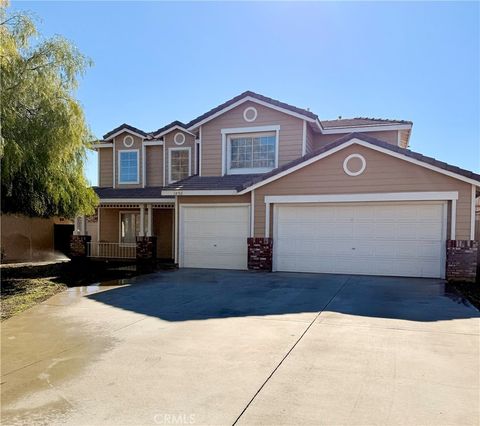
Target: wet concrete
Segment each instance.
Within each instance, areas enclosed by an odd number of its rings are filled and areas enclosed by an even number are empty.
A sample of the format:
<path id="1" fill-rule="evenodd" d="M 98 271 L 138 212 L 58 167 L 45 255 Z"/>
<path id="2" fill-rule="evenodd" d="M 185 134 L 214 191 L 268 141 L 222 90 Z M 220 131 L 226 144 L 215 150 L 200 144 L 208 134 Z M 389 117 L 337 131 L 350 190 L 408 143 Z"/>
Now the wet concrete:
<path id="1" fill-rule="evenodd" d="M 166 424 L 181 421 L 192 424 L 260 424 L 479 424 L 479 312 L 460 298 L 445 292 L 443 282 L 438 280 L 279 273 L 270 274 L 211 270 L 170 271 L 94 286 L 71 288 L 2 324 L 2 424 Z"/>

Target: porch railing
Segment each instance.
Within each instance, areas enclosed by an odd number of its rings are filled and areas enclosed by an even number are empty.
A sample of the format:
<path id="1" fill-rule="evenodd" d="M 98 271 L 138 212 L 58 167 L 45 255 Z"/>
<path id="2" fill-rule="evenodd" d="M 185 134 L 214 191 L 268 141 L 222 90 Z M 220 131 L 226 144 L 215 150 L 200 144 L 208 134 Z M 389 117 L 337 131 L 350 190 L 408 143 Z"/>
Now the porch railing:
<path id="1" fill-rule="evenodd" d="M 136 243 L 126 243 L 104 242 L 87 242 L 87 257 L 99 258 L 122 259 L 136 259 Z"/>

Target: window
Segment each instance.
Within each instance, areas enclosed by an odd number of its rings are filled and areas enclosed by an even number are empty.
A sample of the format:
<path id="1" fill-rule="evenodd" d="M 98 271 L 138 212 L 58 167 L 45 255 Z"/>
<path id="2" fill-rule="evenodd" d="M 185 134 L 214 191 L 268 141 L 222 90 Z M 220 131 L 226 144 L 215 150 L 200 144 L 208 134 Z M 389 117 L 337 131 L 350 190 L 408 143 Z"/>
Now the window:
<path id="1" fill-rule="evenodd" d="M 170 183 L 178 181 L 183 179 L 187 177 L 191 174 L 190 167 L 190 148 L 171 148 L 169 151 L 169 175 L 170 173 L 169 180 Z"/>
<path id="2" fill-rule="evenodd" d="M 139 234 L 140 226 L 140 213 L 129 213 L 120 213 L 120 242 L 125 243 L 136 243 L 136 238 Z"/>
<path id="3" fill-rule="evenodd" d="M 134 184 L 139 183 L 139 154 L 138 150 L 124 150 L 118 151 L 119 159 L 119 183 L 124 184 Z"/>
<path id="4" fill-rule="evenodd" d="M 230 173 L 266 172 L 276 167 L 276 133 L 257 133 L 255 134 L 233 135 L 228 136 L 228 168 Z"/>

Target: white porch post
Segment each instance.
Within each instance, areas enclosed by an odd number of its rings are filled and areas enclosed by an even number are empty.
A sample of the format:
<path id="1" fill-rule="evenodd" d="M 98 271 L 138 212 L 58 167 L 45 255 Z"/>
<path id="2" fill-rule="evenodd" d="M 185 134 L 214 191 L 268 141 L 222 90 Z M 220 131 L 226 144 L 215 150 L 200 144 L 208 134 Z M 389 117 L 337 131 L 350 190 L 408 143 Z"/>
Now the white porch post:
<path id="1" fill-rule="evenodd" d="M 82 234 L 82 235 L 86 235 L 87 233 L 87 222 L 86 217 L 87 216 L 83 215 L 81 220 L 82 226 L 82 230 L 81 228 Z"/>
<path id="2" fill-rule="evenodd" d="M 148 204 L 147 207 L 148 216 L 147 221 L 147 236 L 150 237 L 152 236 L 152 214 L 152 204 Z"/>
<path id="3" fill-rule="evenodd" d="M 145 206 L 144 204 L 140 204 L 140 227 L 139 236 L 143 237 L 145 235 L 144 231 L 145 227 L 144 221 L 145 211 Z"/>

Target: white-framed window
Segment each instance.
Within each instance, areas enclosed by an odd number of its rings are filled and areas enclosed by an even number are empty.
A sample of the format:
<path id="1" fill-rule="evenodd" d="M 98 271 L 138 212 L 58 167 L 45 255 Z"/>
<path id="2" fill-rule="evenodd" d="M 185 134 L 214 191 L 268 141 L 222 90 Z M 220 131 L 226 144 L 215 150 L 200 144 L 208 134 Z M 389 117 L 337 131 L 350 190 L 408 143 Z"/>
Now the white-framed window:
<path id="1" fill-rule="evenodd" d="M 183 179 L 191 175 L 191 158 L 190 147 L 183 148 L 169 148 L 169 184 Z"/>
<path id="2" fill-rule="evenodd" d="M 139 150 L 118 150 L 118 178 L 119 184 L 139 184 Z"/>
<path id="3" fill-rule="evenodd" d="M 233 134 L 228 134 L 226 139 L 227 147 L 227 174 L 256 173 L 265 173 L 277 167 L 278 147 L 277 132 L 259 132 L 255 133 Z"/>

